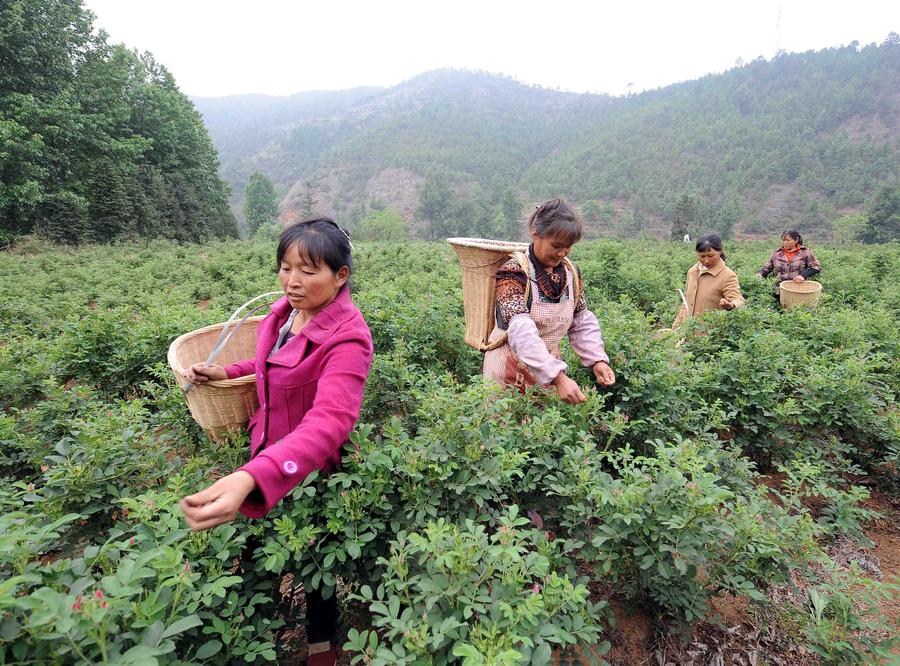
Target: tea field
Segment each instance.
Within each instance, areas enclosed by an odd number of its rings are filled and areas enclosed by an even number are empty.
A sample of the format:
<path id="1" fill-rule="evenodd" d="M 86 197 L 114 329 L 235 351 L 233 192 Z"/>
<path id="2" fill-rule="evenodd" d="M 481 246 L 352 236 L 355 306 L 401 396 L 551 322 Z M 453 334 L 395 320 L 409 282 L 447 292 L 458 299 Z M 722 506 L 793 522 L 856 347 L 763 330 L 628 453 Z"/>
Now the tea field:
<path id="1" fill-rule="evenodd" d="M 728 264 L 739 273 L 748 306 L 694 320 L 677 336 L 657 333 L 674 319 L 693 248 L 679 243 L 584 241 L 572 252 L 586 279 L 588 303 L 600 319 L 618 381 L 612 389 L 597 388 L 584 368 L 573 375 L 589 389 L 587 403 L 572 407 L 541 391 L 521 397 L 482 385 L 479 353 L 463 345 L 461 274 L 452 248 L 443 243 L 356 244 L 353 296 L 369 323 L 377 349 L 360 421 L 339 471 L 326 478 L 309 478 L 265 520 L 239 520 L 208 532 L 191 533 L 181 517 L 178 500 L 239 465 L 248 455 L 245 435 L 212 444 L 191 419 L 164 359 L 175 336 L 220 320 L 253 295 L 276 289 L 273 241 L 238 241 L 192 245 L 152 242 L 63 250 L 27 240 L 0 256 L 0 661 L 9 664 L 168 664 L 295 663 L 304 641 L 294 626 L 303 612 L 277 599 L 298 583 L 342 596 L 346 664 L 550 664 L 576 644 L 585 663 L 649 663 L 870 664 L 897 659 L 898 563 L 872 536 L 898 534 L 900 479 L 900 245 L 813 247 L 824 268 L 821 306 L 780 311 L 770 297 L 772 282 L 754 278 L 774 243 L 728 243 Z M 635 640 L 635 617 L 647 631 Z"/>

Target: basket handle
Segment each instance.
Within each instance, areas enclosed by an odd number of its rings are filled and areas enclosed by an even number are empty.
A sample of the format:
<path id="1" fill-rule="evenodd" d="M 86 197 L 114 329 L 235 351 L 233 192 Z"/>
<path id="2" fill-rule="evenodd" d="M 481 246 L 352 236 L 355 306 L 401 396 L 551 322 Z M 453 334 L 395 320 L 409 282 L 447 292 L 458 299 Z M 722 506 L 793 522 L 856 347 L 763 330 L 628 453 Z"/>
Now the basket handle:
<path id="1" fill-rule="evenodd" d="M 241 312 L 251 304 L 258 300 L 276 295 L 280 297 L 284 293 L 279 291 L 277 292 L 267 292 L 251 299 L 235 310 L 223 327 L 206 362 L 207 364 L 211 363 L 217 357 L 240 327 L 254 312 L 268 306 L 270 303 L 263 303 L 254 307 L 244 314 L 242 318 L 230 329 L 229 326 Z M 190 391 L 195 385 L 189 381 L 181 386 L 184 393 Z"/>

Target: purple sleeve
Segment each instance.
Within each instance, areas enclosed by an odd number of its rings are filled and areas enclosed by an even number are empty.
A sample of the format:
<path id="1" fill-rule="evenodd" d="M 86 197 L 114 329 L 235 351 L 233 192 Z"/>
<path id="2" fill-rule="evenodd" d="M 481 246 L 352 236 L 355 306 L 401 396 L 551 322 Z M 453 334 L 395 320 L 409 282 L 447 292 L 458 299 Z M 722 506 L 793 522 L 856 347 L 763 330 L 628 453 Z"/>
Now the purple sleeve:
<path id="1" fill-rule="evenodd" d="M 224 368 L 229 379 L 233 379 L 242 376 L 255 374 L 256 370 L 256 359 L 248 359 L 229 365 Z"/>
<path id="2" fill-rule="evenodd" d="M 579 357 L 583 365 L 590 367 L 600 361 L 609 362 L 609 358 L 605 351 L 605 347 L 599 322 L 595 314 L 586 308 L 575 313 L 572 324 L 568 331 L 568 337 L 572 348 Z"/>
<path id="3" fill-rule="evenodd" d="M 806 269 L 801 274 L 805 278 L 811 277 L 822 271 L 822 267 L 811 250 L 807 250 L 808 253 L 806 259 Z"/>
<path id="4" fill-rule="evenodd" d="M 773 252 L 769 259 L 764 265 L 758 272 L 760 274 L 764 277 L 768 276 L 774 268 L 774 262 L 777 251 Z"/>
<path id="5" fill-rule="evenodd" d="M 249 495 L 240 509 L 241 513 L 252 518 L 262 517 L 311 472 L 325 468 L 340 456 L 340 452 L 359 416 L 365 383 L 372 361 L 372 339 L 359 336 L 338 343 L 328 352 L 312 406 L 295 429 L 273 445 L 267 447 L 240 469 L 252 475 L 258 488 Z"/>
<path id="6" fill-rule="evenodd" d="M 549 351 L 538 333 L 536 325 L 528 314 L 520 314 L 515 316 L 510 320 L 508 330 L 508 342 L 514 355 L 531 370 L 538 382 L 543 385 L 549 385 L 562 372 L 567 369 L 566 363 L 554 357 Z"/>

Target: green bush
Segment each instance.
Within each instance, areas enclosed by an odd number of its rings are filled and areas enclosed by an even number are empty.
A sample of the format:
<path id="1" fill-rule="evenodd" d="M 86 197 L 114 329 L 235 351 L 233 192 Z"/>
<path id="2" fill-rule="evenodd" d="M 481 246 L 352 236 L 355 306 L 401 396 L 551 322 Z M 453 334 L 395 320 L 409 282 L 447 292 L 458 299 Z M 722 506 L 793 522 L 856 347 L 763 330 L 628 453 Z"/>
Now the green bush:
<path id="1" fill-rule="evenodd" d="M 373 332 L 375 355 L 359 425 L 335 474 L 307 479 L 263 521 L 242 520 L 198 535 L 187 531 L 176 502 L 247 459 L 246 433 L 212 444 L 193 422 L 164 358 L 174 336 L 223 319 L 249 297 L 276 288 L 272 242 L 259 240 L 187 246 L 162 241 L 62 250 L 38 246 L 0 256 L 0 338 L 0 474 L 0 660 L 9 663 L 258 663 L 277 660 L 277 635 L 290 619 L 277 602 L 282 583 L 340 594 L 366 628 L 350 634 L 346 644 L 357 663 L 546 663 L 551 648 L 587 641 L 601 656 L 611 619 L 596 590 L 613 590 L 683 626 L 707 617 L 710 598 L 725 591 L 761 599 L 788 575 L 806 568 L 820 601 L 793 611 L 797 640 L 833 663 L 849 663 L 888 648 L 859 639 L 865 623 L 849 608 L 861 599 L 852 587 L 835 590 L 836 570 L 821 548 L 847 535 L 865 544 L 868 491 L 854 482 L 864 474 L 886 489 L 900 486 L 900 337 L 900 245 L 817 248 L 825 293 L 820 308 L 781 311 L 770 298 L 771 284 L 752 277 L 771 252 L 771 243 L 728 243 L 729 263 L 741 277 L 748 306 L 695 319 L 674 334 L 657 334 L 677 313 L 677 294 L 695 254 L 681 243 L 595 241 L 580 243 L 573 254 L 584 275 L 589 306 L 598 314 L 618 381 L 612 388 L 597 387 L 566 344 L 562 352 L 589 399 L 580 406 L 565 405 L 543 388 L 521 395 L 482 385 L 481 355 L 463 344 L 462 292 L 458 262 L 447 244 L 358 242 L 352 291 Z M 780 488 L 761 487 L 756 467 L 785 479 Z M 872 582 L 873 596 L 893 588 Z"/>

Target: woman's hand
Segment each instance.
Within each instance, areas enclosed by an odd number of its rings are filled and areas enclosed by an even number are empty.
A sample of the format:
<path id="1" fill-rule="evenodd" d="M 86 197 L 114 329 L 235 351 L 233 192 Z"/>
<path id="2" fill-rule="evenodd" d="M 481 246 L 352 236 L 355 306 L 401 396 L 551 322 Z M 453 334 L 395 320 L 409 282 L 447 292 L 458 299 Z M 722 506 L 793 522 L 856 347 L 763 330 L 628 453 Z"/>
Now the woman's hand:
<path id="1" fill-rule="evenodd" d="M 562 372 L 553 380 L 553 385 L 556 387 L 560 397 L 564 402 L 571 404 L 579 404 L 585 402 L 586 398 L 576 382 Z"/>
<path id="2" fill-rule="evenodd" d="M 801 275 L 799 275 L 794 278 L 793 279 L 794 282 L 802 282 L 806 280 L 806 278 Z"/>
<path id="3" fill-rule="evenodd" d="M 727 298 L 724 297 L 719 300 L 719 306 L 728 310 L 731 310 L 735 308 L 735 306 L 733 302 Z"/>
<path id="4" fill-rule="evenodd" d="M 211 380 L 223 380 L 228 379 L 227 373 L 223 367 L 218 365 L 203 362 L 194 364 L 185 369 L 185 377 L 193 384 L 202 384 Z"/>
<path id="5" fill-rule="evenodd" d="M 614 372 L 607 362 L 603 361 L 599 361 L 593 365 L 593 372 L 598 383 L 603 386 L 610 386 L 615 383 L 616 377 Z"/>
<path id="6" fill-rule="evenodd" d="M 204 490 L 184 498 L 180 501 L 180 506 L 185 516 L 188 526 L 195 531 L 201 531 L 232 521 L 236 516 L 239 508 L 246 498 L 256 487 L 255 479 L 246 471 L 238 471 L 220 479 Z"/>

